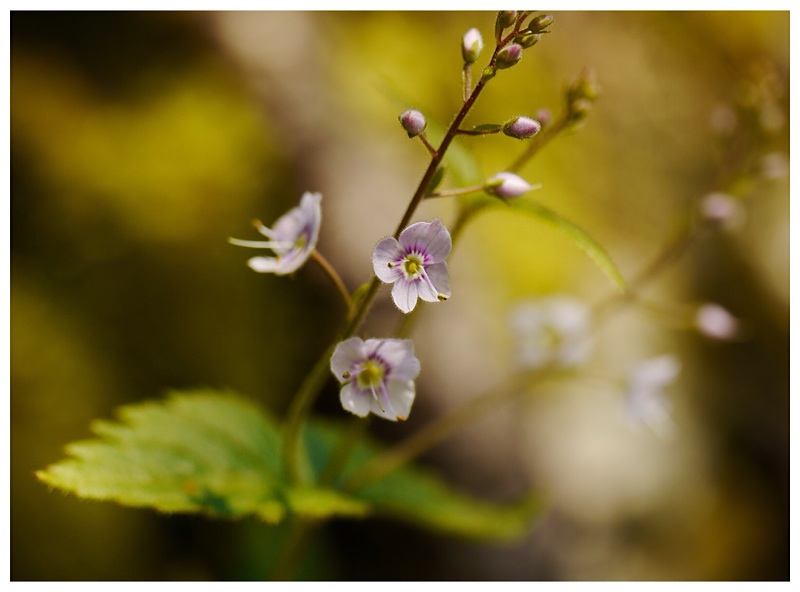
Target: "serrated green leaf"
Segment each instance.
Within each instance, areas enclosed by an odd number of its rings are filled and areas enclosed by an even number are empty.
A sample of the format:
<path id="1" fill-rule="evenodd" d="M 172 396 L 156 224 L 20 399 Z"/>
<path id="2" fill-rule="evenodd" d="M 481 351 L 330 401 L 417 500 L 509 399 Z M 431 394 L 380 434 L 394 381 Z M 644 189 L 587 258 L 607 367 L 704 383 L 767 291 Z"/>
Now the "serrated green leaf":
<path id="1" fill-rule="evenodd" d="M 507 201 L 511 206 L 532 216 L 554 227 L 564 233 L 580 248 L 585 252 L 608 278 L 623 292 L 627 290 L 627 284 L 614 262 L 608 254 L 588 233 L 578 226 L 550 209 L 531 201 L 520 199 Z"/>
<path id="2" fill-rule="evenodd" d="M 205 390 L 173 394 L 164 401 L 148 402 L 121 408 L 118 422 L 97 421 L 92 426 L 99 439 L 71 444 L 67 449 L 70 457 L 36 474 L 44 482 L 82 498 L 110 501 L 133 507 L 147 507 L 166 512 L 192 512 L 227 518 L 254 515 L 269 523 L 279 523 L 288 513 L 314 519 L 341 517 L 359 518 L 375 514 L 404 520 L 444 533 L 484 539 L 509 539 L 523 534 L 541 506 L 531 498 L 506 506 L 474 499 L 450 488 L 432 473 L 409 467 L 351 494 L 323 485 L 289 486 L 281 466 L 279 432 L 275 422 L 252 403 L 231 394 Z M 349 427 L 313 420 L 305 428 L 303 435 L 311 471 L 317 477 L 323 474 L 329 458 Z M 357 445 L 344 468 L 344 477 L 383 451 L 382 447 L 366 439 Z"/>
<path id="3" fill-rule="evenodd" d="M 229 394 L 221 395 L 211 391 L 197 391 L 183 394 L 174 393 L 163 402 L 149 402 L 121 408 L 118 422 L 96 421 L 91 428 L 101 439 L 70 444 L 66 449 L 70 457 L 36 474 L 44 482 L 83 498 L 112 501 L 133 507 L 149 507 L 166 512 L 200 512 L 222 517 L 236 517 L 252 513 L 269 522 L 277 522 L 286 513 L 285 505 L 276 492 L 282 481 L 279 458 L 280 442 L 276 425 L 253 404 Z"/>

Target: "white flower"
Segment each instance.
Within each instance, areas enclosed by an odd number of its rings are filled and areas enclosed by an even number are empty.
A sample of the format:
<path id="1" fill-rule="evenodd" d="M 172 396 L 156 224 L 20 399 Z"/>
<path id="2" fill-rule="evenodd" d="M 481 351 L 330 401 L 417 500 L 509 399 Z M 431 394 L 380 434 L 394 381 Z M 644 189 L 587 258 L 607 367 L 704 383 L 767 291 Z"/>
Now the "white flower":
<path id="1" fill-rule="evenodd" d="M 258 222 L 255 223 L 258 231 L 270 240 L 266 241 L 252 241 L 229 238 L 230 243 L 238 246 L 270 249 L 275 253 L 274 257 L 259 256 L 251 258 L 247 264 L 256 272 L 283 275 L 289 274 L 300 268 L 314 251 L 318 239 L 321 221 L 321 193 L 304 192 L 300 205 L 290 210 L 276 221 L 271 229 Z"/>
<path id="2" fill-rule="evenodd" d="M 342 385 L 340 399 L 344 409 L 361 417 L 365 417 L 371 412 L 390 421 L 406 420 L 410 412 L 415 396 L 414 380 L 420 372 L 420 364 L 413 352 L 413 344 L 412 340 L 394 339 L 368 339 L 364 341 L 356 336 L 338 344 L 331 358 L 331 370 Z"/>
<path id="3" fill-rule="evenodd" d="M 628 376 L 627 389 L 625 397 L 625 407 L 629 418 L 638 423 L 646 425 L 659 435 L 666 436 L 670 435 L 672 429 L 671 402 L 662 390 L 674 381 L 680 372 L 680 364 L 676 358 L 669 354 L 644 360 L 635 365 Z"/>
<path id="4" fill-rule="evenodd" d="M 415 308 L 418 298 L 428 302 L 446 301 L 451 295 L 448 270 L 445 260 L 452 248 L 451 236 L 440 220 L 437 218 L 431 222 L 418 222 L 405 228 L 399 236 L 399 240 L 392 237 L 380 240 L 373 253 L 372 260 L 375 273 L 383 283 L 393 283 L 392 298 L 397 307 L 405 313 L 409 313 Z"/>
<path id="5" fill-rule="evenodd" d="M 584 303 L 571 297 L 549 297 L 520 304 L 511 314 L 511 323 L 517 335 L 517 354 L 520 364 L 525 367 L 535 369 L 552 363 L 562 367 L 573 367 L 583 362 L 587 357 L 591 346 L 589 338 L 590 314 Z"/>

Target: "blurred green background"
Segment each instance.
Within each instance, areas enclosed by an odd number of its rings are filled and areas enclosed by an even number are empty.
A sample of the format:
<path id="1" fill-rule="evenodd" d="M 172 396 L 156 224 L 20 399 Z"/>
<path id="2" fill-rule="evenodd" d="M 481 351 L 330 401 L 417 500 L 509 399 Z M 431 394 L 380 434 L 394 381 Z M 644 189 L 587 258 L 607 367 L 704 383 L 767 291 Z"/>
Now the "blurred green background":
<path id="1" fill-rule="evenodd" d="M 88 423 L 124 404 L 159 397 L 166 388 L 227 387 L 254 398 L 278 415 L 341 321 L 342 306 L 321 271 L 309 265 L 291 279 L 255 274 L 244 265 L 251 252 L 226 244 L 226 237 L 253 238 L 252 217 L 270 224 L 307 190 L 324 193 L 320 250 L 336 265 L 351 290 L 370 277 L 373 244 L 392 232 L 426 164 L 426 150 L 406 138 L 395 118 L 406 107 L 420 108 L 431 120 L 446 123 L 460 106 L 460 37 L 473 25 L 490 41 L 495 14 L 442 12 L 275 12 L 249 13 L 11 12 L 11 575 L 14 580 L 260 579 L 282 532 L 251 521 L 231 523 L 89 503 L 48 491 L 32 474 L 62 457 L 64 444 L 89 436 Z M 647 291 L 662 302 L 718 301 L 746 323 L 745 337 L 732 343 L 711 342 L 632 308 L 600 333 L 590 372 L 615 379 L 640 358 L 673 351 L 684 369 L 673 389 L 677 437 L 667 443 L 616 422 L 620 393 L 580 378 L 512 405 L 437 448 L 423 460 L 475 495 L 503 501 L 536 486 L 552 499 L 552 508 L 524 540 L 507 548 L 451 540 L 388 521 L 336 522 L 325 529 L 302 576 L 313 579 L 574 579 L 780 580 L 789 578 L 789 176 L 772 175 L 738 188 L 749 210 L 743 227 L 703 239 Z M 714 187 L 721 163 L 711 116 L 720 105 L 745 100 L 754 87 L 770 98 L 769 150 L 788 158 L 789 12 L 556 12 L 552 32 L 491 84 L 468 121 L 477 124 L 560 107 L 564 88 L 587 66 L 595 71 L 602 94 L 585 126 L 556 140 L 521 173 L 544 188 L 528 195 L 590 230 L 629 278 L 659 252 L 691 214 L 690 203 Z M 422 366 L 415 412 L 405 425 L 376 425 L 378 436 L 393 441 L 499 381 L 512 370 L 508 310 L 521 299 L 565 292 L 594 302 L 614 289 L 588 258 L 556 231 L 530 220 L 495 211 L 469 226 L 450 262 L 453 299 L 423 308 L 415 342 Z M 508 137 L 458 140 L 474 149 L 486 177 L 510 164 L 524 145 Z M 384 289 L 368 329 L 384 336 L 399 319 Z M 420 208 L 417 218 L 453 220 L 454 204 L 439 199 Z M 321 414 L 343 415 L 332 383 L 317 406 Z"/>

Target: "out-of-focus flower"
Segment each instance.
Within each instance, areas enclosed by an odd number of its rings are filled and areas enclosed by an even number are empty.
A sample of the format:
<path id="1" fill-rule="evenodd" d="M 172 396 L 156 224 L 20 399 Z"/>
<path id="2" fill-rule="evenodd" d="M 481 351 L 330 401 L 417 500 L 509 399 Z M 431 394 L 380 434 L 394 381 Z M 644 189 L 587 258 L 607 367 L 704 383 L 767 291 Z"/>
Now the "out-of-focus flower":
<path id="1" fill-rule="evenodd" d="M 405 313 L 411 312 L 414 308 L 418 298 L 430 302 L 443 301 L 450 297 L 449 275 L 447 265 L 444 261 L 451 251 L 452 245 L 450 234 L 438 218 L 431 222 L 419 222 L 411 225 L 402 231 L 398 240 L 390 237 L 379 242 L 374 251 L 372 258 L 374 271 L 380 280 L 386 283 L 393 283 L 392 298 L 397 307 Z"/>
<path id="2" fill-rule="evenodd" d="M 465 64 L 472 64 L 476 62 L 484 46 L 483 40 L 481 35 L 477 28 L 471 28 L 464 34 L 462 41 L 462 53 Z"/>
<path id="3" fill-rule="evenodd" d="M 408 418 L 415 396 L 415 387 L 414 380 L 420 372 L 420 364 L 413 351 L 413 344 L 412 340 L 390 339 L 369 339 L 365 341 L 357 337 L 353 337 L 338 344 L 331 358 L 331 370 L 341 384 L 340 399 L 345 410 L 364 418 L 371 412 L 383 418 L 393 421 L 403 421 Z"/>
<path id="4" fill-rule="evenodd" d="M 673 425 L 671 415 L 671 402 L 666 396 L 663 389 L 674 381 L 680 372 L 680 364 L 676 358 L 669 354 L 644 360 L 635 365 L 628 376 L 627 389 L 625 397 L 625 406 L 628 416 L 634 421 L 645 425 L 661 436 L 670 436 Z"/>
<path id="5" fill-rule="evenodd" d="M 321 223 L 321 193 L 304 192 L 300 205 L 290 210 L 276 221 L 272 228 L 268 228 L 258 221 L 254 224 L 260 233 L 269 239 L 269 241 L 252 241 L 229 238 L 230 243 L 238 246 L 270 249 L 275 253 L 274 257 L 259 256 L 249 259 L 248 264 L 255 272 L 285 275 L 294 272 L 304 264 L 316 247 Z"/>
<path id="6" fill-rule="evenodd" d="M 513 173 L 507 172 L 501 172 L 496 174 L 488 180 L 484 188 L 488 192 L 499 197 L 506 198 L 514 198 L 519 196 L 534 188 L 534 187 L 524 179 Z"/>
<path id="7" fill-rule="evenodd" d="M 774 179 L 785 178 L 789 172 L 789 162 L 786 154 L 779 152 L 773 152 L 763 156 L 760 161 L 761 174 L 768 179 Z"/>
<path id="8" fill-rule="evenodd" d="M 399 120 L 403 128 L 407 133 L 409 138 L 413 138 L 420 134 L 426 129 L 427 123 L 425 117 L 419 110 L 410 109 L 405 111 L 399 116 Z"/>
<path id="9" fill-rule="evenodd" d="M 511 324 L 517 336 L 517 359 L 523 367 L 534 369 L 551 364 L 564 368 L 576 366 L 585 361 L 591 348 L 589 337 L 590 315 L 584 303 L 574 298 L 561 296 L 545 298 L 522 303 L 513 310 L 511 316 Z"/>
<path id="10" fill-rule="evenodd" d="M 722 340 L 727 340 L 736 336 L 739 326 L 738 320 L 724 308 L 717 304 L 710 303 L 702 305 L 698 308 L 695 316 L 695 324 L 698 330 L 705 336 L 713 339 Z"/>
<path id="11" fill-rule="evenodd" d="M 723 192 L 712 192 L 703 197 L 700 203 L 700 214 L 706 220 L 712 223 L 730 227 L 741 225 L 744 221 L 745 213 L 741 203 L 735 198 Z"/>

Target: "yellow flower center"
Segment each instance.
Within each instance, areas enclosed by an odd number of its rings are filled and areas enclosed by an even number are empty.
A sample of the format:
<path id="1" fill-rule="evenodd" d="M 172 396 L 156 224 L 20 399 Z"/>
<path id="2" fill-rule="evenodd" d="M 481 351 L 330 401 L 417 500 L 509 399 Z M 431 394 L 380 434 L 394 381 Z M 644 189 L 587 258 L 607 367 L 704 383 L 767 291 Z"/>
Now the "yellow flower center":
<path id="1" fill-rule="evenodd" d="M 385 373 L 385 369 L 382 364 L 374 360 L 367 360 L 363 365 L 357 377 L 358 386 L 364 390 L 369 390 L 377 387 L 382 383 Z"/>
<path id="2" fill-rule="evenodd" d="M 407 256 L 403 262 L 403 266 L 406 276 L 412 278 L 416 277 L 424 268 L 422 259 L 418 256 L 413 254 Z"/>

